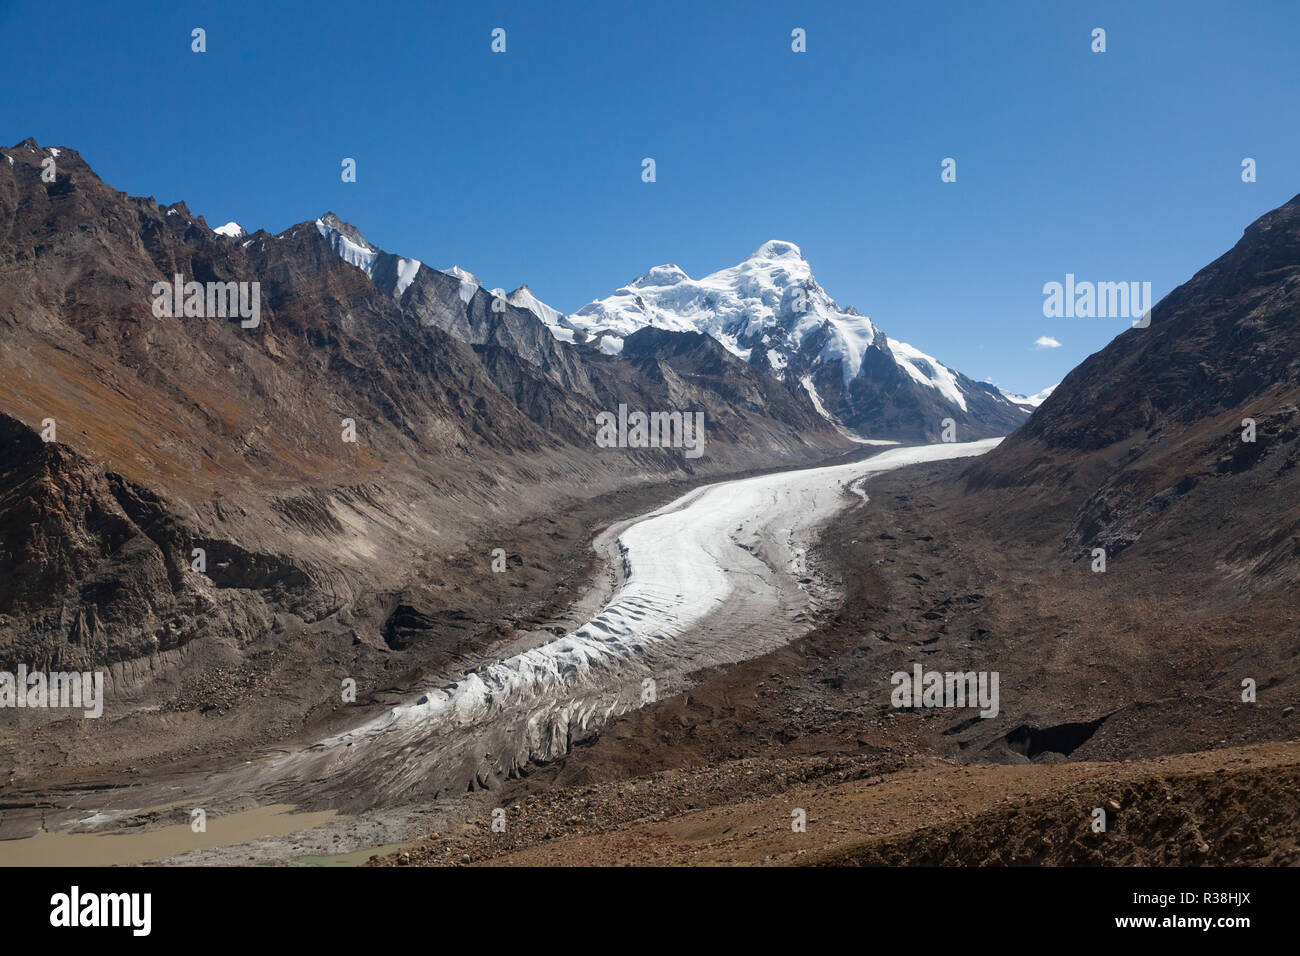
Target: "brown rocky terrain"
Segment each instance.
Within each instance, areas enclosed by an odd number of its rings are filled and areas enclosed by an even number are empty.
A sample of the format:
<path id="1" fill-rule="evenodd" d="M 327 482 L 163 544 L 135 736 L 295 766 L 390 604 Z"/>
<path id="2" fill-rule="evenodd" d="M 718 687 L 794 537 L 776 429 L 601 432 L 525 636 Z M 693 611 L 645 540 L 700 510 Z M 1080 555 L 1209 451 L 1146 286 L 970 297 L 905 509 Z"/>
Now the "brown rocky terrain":
<path id="1" fill-rule="evenodd" d="M 132 763 L 239 739 L 266 741 L 335 709 L 341 675 L 356 678 L 363 698 L 404 676 L 449 666 L 560 598 L 566 573 L 586 571 L 592 522 L 621 512 L 615 496 L 763 467 L 820 460 L 852 448 L 798 393 L 745 365 L 703 338 L 629 360 L 556 343 L 528 311 L 487 312 L 487 294 L 406 308 L 337 256 L 313 224 L 237 238 L 218 235 L 183 206 L 123 195 L 102 182 L 74 149 L 59 150 L 56 182 L 43 183 L 41 162 L 54 154 L 29 140 L 5 152 L 0 168 L 0 486 L 0 667 L 107 669 L 110 718 L 128 717 L 117 736 L 134 743 L 128 753 L 45 728 L 47 714 L 27 712 L 6 724 L 0 760 L 3 777 L 102 759 L 105 752 Z M 706 415 L 706 453 L 689 459 L 678 449 L 596 448 L 594 414 L 621 404 L 644 410 L 702 409 Z M 244 329 L 238 317 L 155 317 L 152 289 L 178 273 L 188 280 L 261 282 L 260 324 Z M 507 332 L 456 338 L 449 308 L 466 309 L 480 332 L 495 323 Z M 498 546 L 508 553 L 508 573 L 493 574 L 490 554 Z M 344 419 L 355 422 L 357 441 L 343 441 Z M 205 551 L 206 571 L 191 568 L 195 548 Z M 55 443 L 39 437 L 47 419 L 55 423 Z"/>
<path id="2" fill-rule="evenodd" d="M 1249 226 L 1239 244 L 1157 304 L 1149 327 L 1128 330 L 1074 371 L 1022 428 L 993 451 L 970 462 L 915 467 L 868 481 L 869 503 L 854 505 L 826 533 L 816 561 L 843 576 L 846 599 L 830 620 L 782 651 L 706 675 L 687 694 L 616 720 L 596 741 L 507 790 L 521 824 L 511 840 L 478 840 L 468 857 L 506 862 L 1117 864 L 1300 864 L 1296 819 L 1300 620 L 1295 603 L 1300 510 L 1295 464 L 1300 452 L 1300 197 Z M 895 709 L 890 676 L 918 664 L 933 670 L 1000 674 L 998 715 L 986 718 L 969 709 Z M 463 841 L 439 833 L 388 862 L 457 862 Z M 1104 837 L 1087 828 L 1093 807 L 1109 808 L 1113 825 Z M 792 833 L 788 815 L 795 806 L 808 810 L 808 834 Z M 1242 441 L 1245 418 L 1256 420 L 1256 442 Z M 1094 571 L 1093 547 L 1106 550 L 1106 571 Z"/>
<path id="3" fill-rule="evenodd" d="M 42 713 L 5 724 L 6 807 L 37 808 L 61 787 L 84 788 L 181 763 L 201 770 L 268 742 L 307 741 L 357 718 L 336 705 L 340 679 L 358 678 L 364 714 L 535 629 L 574 613 L 574 582 L 592 579 L 594 533 L 709 479 L 842 456 L 847 444 L 795 391 L 744 365 L 707 337 L 646 329 L 627 338 L 623 357 L 559 347 L 527 310 L 494 312 L 482 290 L 464 303 L 453 280 L 429 276 L 396 297 L 339 258 L 313 224 L 237 240 L 215 235 L 183 208 L 115 194 L 67 150 L 56 184 L 39 182 L 40 147 L 27 142 L 0 172 L 0 533 L 0 664 L 111 668 L 111 719 L 57 723 Z M 1012 437 L 982 459 L 915 466 L 873 478 L 825 531 L 811 561 L 839 598 L 804 637 L 759 658 L 693 673 L 689 690 L 619 716 L 558 758 L 466 798 L 437 829 L 383 863 L 1296 864 L 1299 660 L 1295 598 L 1300 521 L 1294 465 L 1300 451 L 1300 198 L 1252 224 L 1236 247 L 1156 305 L 1150 327 L 1126 332 L 1078 368 Z M 709 417 L 709 455 L 696 461 L 663 450 L 597 453 L 587 427 L 595 411 L 623 401 L 649 408 L 704 407 Z M 156 319 L 147 311 L 149 285 L 177 271 L 198 278 L 261 277 L 263 322 Z M 893 706 L 891 676 L 913 668 L 998 674 L 998 712 Z M 336 441 L 342 417 L 359 423 L 356 446 Z M 210 570 L 197 576 L 187 563 L 193 547 L 206 549 Z M 509 571 L 494 575 L 488 552 L 505 549 Z M 1109 814 L 1105 835 L 1088 827 L 1095 807 Z M 59 442 L 40 441 L 43 419 L 57 421 Z M 506 832 L 491 831 L 488 811 L 506 810 Z M 1242 441 L 1243 418 L 1256 421 L 1256 442 Z M 807 812 L 807 832 L 790 829 L 795 810 Z"/>
<path id="4" fill-rule="evenodd" d="M 1071 563 L 1049 571 L 1021 551 L 1007 551 L 950 496 L 963 466 L 949 463 L 882 476 L 866 485 L 871 499 L 828 530 L 816 563 L 844 569 L 845 603 L 810 635 L 764 657 L 702 675 L 686 694 L 620 717 L 596 741 L 506 787 L 507 837 L 491 832 L 481 805 L 459 827 L 437 833 L 384 859 L 395 864 L 482 862 L 544 864 L 867 863 L 1127 865 L 1300 863 L 1295 785 L 1300 763 L 1296 716 L 1295 611 L 1280 601 L 1225 613 L 1186 601 L 1196 577 L 1126 576 L 1120 595 L 1101 584 L 1102 574 L 1075 582 Z M 893 709 L 889 676 L 915 661 L 937 669 L 997 669 L 1002 679 L 1000 714 L 985 720 L 968 711 Z M 1239 671 L 1264 675 L 1258 703 L 1244 703 L 1232 677 Z M 1106 808 L 1112 823 L 1105 839 L 1088 829 L 1093 807 Z M 807 810 L 808 832 L 790 831 L 793 808 Z M 1242 632 L 1263 636 L 1243 646 Z"/>

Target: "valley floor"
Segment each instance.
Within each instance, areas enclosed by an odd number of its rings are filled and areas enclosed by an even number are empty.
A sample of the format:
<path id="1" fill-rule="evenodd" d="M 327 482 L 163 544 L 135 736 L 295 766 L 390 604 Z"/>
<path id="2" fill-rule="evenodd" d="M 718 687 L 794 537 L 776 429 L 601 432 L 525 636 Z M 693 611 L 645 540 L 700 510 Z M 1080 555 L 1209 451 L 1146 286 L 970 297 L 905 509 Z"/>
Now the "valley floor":
<path id="1" fill-rule="evenodd" d="M 491 832 L 487 809 L 378 861 L 386 864 L 1052 864 L 1075 865 L 1300 864 L 1300 744 L 1294 707 L 1297 685 L 1295 610 L 1286 595 L 1261 593 L 1239 601 L 1206 600 L 1194 578 L 1169 565 L 1132 558 L 1099 575 L 1050 546 L 1006 546 L 1034 536 L 998 527 L 974 502 L 953 496 L 951 479 L 960 465 L 940 462 L 877 477 L 864 485 L 870 504 L 851 507 L 828 529 L 813 557 L 829 574 L 843 576 L 844 600 L 835 613 L 799 641 L 759 658 L 701 675 L 687 694 L 619 718 L 594 742 L 508 786 L 501 798 L 507 832 Z M 1000 713 L 989 720 L 946 710 L 896 710 L 890 706 L 890 675 L 915 663 L 941 670 L 997 670 L 1002 678 Z M 1241 700 L 1241 678 L 1252 674 L 1261 689 L 1255 703 Z M 792 830 L 792 812 L 806 811 L 806 833 Z M 1106 833 L 1091 830 L 1097 808 L 1107 814 Z"/>
<path id="2" fill-rule="evenodd" d="M 1290 742 L 1111 763 L 1079 762 L 1016 765 L 966 764 L 919 756 L 905 760 L 857 756 L 745 759 L 712 766 L 669 771 L 609 784 L 540 792 L 507 809 L 508 830 L 495 834 L 483 818 L 450 828 L 372 862 L 382 865 L 676 866 L 711 865 L 1300 865 L 1300 743 Z M 1093 832 L 1091 824 L 1097 807 L 1107 814 L 1107 832 Z M 793 831 L 791 813 L 806 811 L 806 831 Z"/>
<path id="3" fill-rule="evenodd" d="M 1123 573 L 1096 575 L 1051 548 L 1007 547 L 1005 533 L 950 489 L 957 464 L 931 461 L 843 488 L 844 505 L 809 558 L 814 570 L 842 596 L 805 636 L 754 659 L 695 671 L 689 691 L 613 718 L 596 737 L 492 790 L 303 822 L 309 828 L 173 857 L 176 862 L 315 864 L 328 857 L 384 865 L 545 864 L 1300 864 L 1300 753 L 1293 706 L 1297 682 L 1295 614 L 1285 596 L 1224 603 L 1198 600 L 1195 582 L 1166 567 L 1122 566 Z M 894 709 L 889 676 L 915 663 L 941 670 L 997 670 L 1002 677 L 999 714 L 985 721 L 969 711 Z M 1258 678 L 1259 702 L 1240 700 L 1241 674 Z M 1097 808 L 1106 812 L 1106 833 L 1091 829 Z M 790 826 L 800 809 L 808 820 L 805 833 Z"/>

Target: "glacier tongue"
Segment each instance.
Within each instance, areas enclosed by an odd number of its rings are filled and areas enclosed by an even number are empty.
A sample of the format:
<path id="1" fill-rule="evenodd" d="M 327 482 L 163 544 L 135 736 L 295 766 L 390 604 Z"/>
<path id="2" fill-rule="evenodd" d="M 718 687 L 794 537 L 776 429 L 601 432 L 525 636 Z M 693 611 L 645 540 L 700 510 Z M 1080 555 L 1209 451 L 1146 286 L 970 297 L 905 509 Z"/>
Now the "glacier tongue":
<path id="1" fill-rule="evenodd" d="M 341 786 L 347 778 L 366 778 L 371 795 L 391 798 L 417 792 L 464 792 L 467 783 L 518 774 L 531 761 L 555 760 L 618 714 L 642 705 L 646 680 L 678 693 L 686 676 L 705 667 L 750 659 L 775 649 L 808 628 L 795 617 L 820 599 L 798 579 L 807 573 L 801 557 L 820 529 L 843 505 L 846 490 L 866 500 L 862 480 L 907 465 L 984 454 L 1001 439 L 964 443 L 944 443 L 892 449 L 861 461 L 721 482 L 694 489 L 671 503 L 603 534 L 597 543 L 621 566 L 620 582 L 600 611 L 578 629 L 507 658 L 490 661 L 353 729 L 327 737 L 307 749 L 269 757 L 235 774 L 277 785 Z"/>

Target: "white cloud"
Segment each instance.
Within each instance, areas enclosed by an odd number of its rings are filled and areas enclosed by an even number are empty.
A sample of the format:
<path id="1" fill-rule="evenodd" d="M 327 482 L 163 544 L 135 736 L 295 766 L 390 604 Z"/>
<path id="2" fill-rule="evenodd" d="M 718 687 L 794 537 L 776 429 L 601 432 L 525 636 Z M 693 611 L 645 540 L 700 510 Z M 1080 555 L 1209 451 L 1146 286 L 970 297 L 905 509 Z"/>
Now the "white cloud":
<path id="1" fill-rule="evenodd" d="M 1057 348 L 1061 347 L 1061 343 L 1053 337 L 1047 336 L 1041 336 L 1033 343 L 1040 348 Z"/>

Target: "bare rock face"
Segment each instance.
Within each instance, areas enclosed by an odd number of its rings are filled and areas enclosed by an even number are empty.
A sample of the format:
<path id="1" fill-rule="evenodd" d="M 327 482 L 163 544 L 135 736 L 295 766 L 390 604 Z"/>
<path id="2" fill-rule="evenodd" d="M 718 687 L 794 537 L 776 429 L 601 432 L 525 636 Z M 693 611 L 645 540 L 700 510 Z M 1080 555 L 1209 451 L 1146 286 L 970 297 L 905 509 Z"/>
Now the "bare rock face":
<path id="1" fill-rule="evenodd" d="M 250 553 L 229 540 L 213 540 L 176 517 L 153 493 L 57 444 L 44 442 L 17 420 L 0 415 L 0 537 L 5 542 L 0 557 L 8 572 L 0 589 L 0 619 L 13 626 L 13 640 L 0 647 L 0 665 L 10 670 L 21 663 L 43 669 L 78 670 L 170 651 L 205 633 L 238 640 L 239 634 L 269 627 L 275 606 L 291 607 L 306 618 L 328 614 L 308 573 L 276 555 Z M 193 572 L 189 556 L 199 547 L 212 563 L 205 574 Z"/>
<path id="2" fill-rule="evenodd" d="M 1300 575 L 1300 417 L 1300 200 L 1299 196 L 1251 224 L 1236 245 L 1154 306 L 1149 327 L 1129 329 L 1074 370 L 1022 427 L 993 452 L 964 469 L 967 491 L 1006 490 L 1003 518 L 1009 530 L 1030 539 L 1054 534 L 1064 549 L 1084 554 L 1101 547 L 1111 555 L 1131 549 L 1153 556 L 1176 557 L 1181 567 L 1203 569 L 1220 586 L 1245 590 L 1295 584 Z"/>
<path id="3" fill-rule="evenodd" d="M 59 149 L 55 182 L 42 182 L 42 162 L 55 153 L 29 140 L 0 153 L 0 665 L 92 667 L 153 659 L 161 672 L 182 666 L 174 652 L 204 639 L 217 641 L 236 665 L 254 644 L 268 654 L 310 625 L 332 628 L 362 644 L 395 652 L 443 629 L 467 629 L 421 596 L 432 566 L 478 541 L 485 529 L 523 525 L 542 510 L 635 486 L 819 459 L 846 451 L 847 443 L 803 398 L 735 359 L 689 341 L 654 341 L 628 360 L 557 341 L 535 314 L 512 305 L 500 312 L 484 289 L 464 300 L 456 278 L 380 252 L 351 230 L 360 265 L 345 260 L 315 222 L 304 222 L 279 234 L 215 232 L 185 207 L 122 194 L 103 183 L 74 149 Z M 690 460 L 678 449 L 601 448 L 595 444 L 595 416 L 622 403 L 643 410 L 700 410 L 706 414 L 707 452 Z M 260 284 L 258 324 L 240 315 L 158 315 L 156 287 L 181 282 Z"/>

